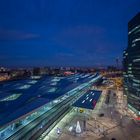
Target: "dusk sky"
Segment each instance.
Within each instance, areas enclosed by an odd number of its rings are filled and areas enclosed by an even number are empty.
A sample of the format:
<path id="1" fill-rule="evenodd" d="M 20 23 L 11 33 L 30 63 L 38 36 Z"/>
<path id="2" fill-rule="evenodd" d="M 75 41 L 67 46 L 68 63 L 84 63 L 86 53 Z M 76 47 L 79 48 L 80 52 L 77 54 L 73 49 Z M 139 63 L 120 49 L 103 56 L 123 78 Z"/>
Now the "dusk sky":
<path id="1" fill-rule="evenodd" d="M 121 60 L 123 51 L 127 46 L 127 27 L 128 21 L 140 11 L 140 0 L 0 0 L 0 66 L 17 67 L 42 66 L 47 66 L 51 65 L 55 66 L 103 66 L 115 64 L 115 59 L 118 58 Z"/>

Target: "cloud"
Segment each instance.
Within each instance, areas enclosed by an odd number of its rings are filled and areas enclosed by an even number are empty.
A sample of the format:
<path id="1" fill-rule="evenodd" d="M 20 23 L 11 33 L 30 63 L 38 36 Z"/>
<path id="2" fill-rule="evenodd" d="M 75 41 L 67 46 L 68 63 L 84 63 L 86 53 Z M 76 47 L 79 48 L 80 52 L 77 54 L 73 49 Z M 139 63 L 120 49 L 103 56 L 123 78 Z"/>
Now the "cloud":
<path id="1" fill-rule="evenodd" d="M 95 26 L 80 25 L 78 26 L 73 27 L 69 28 L 65 29 L 67 30 L 62 31 L 62 37 L 65 37 L 69 36 L 67 37 L 80 38 L 78 37 L 82 38 L 80 37 L 86 37 L 94 35 L 100 35 L 106 31 L 103 29 L 103 28 Z"/>
<path id="2" fill-rule="evenodd" d="M 60 32 L 55 36 L 53 41 L 56 42 L 57 45 L 62 46 L 68 48 L 74 49 L 76 51 L 84 52 L 89 54 L 98 53 L 102 54 L 114 51 L 118 48 L 118 44 L 115 44 L 115 46 L 113 41 L 112 43 L 110 39 L 108 39 L 108 34 L 106 30 L 104 28 L 96 26 L 75 26 L 77 27 L 72 27 L 65 29 Z M 112 38 L 114 38 L 113 35 Z"/>
<path id="3" fill-rule="evenodd" d="M 122 46 L 118 40 L 117 35 L 113 32 L 114 33 L 109 33 L 109 31 L 102 27 L 98 26 L 93 26 L 79 25 L 81 26 L 77 26 L 66 28 L 62 30 L 52 37 L 53 38 L 52 41 L 58 46 L 66 49 L 73 53 L 75 59 L 80 62 L 83 61 L 83 63 L 89 64 L 90 63 L 97 63 L 95 62 L 102 64 L 107 63 L 113 63 L 115 58 L 122 55 L 122 50 L 120 47 Z M 63 58 L 73 59 L 71 58 L 73 57 L 68 57 L 67 55 L 60 56 Z"/>
<path id="4" fill-rule="evenodd" d="M 15 40 L 13 41 L 18 40 L 26 40 L 35 39 L 39 37 L 39 35 L 37 34 L 32 33 L 28 33 L 16 30 L 10 30 L 4 29 L 0 29 L 0 41 L 11 41 Z"/>
<path id="5" fill-rule="evenodd" d="M 61 57 L 65 57 L 63 58 L 68 57 L 73 57 L 74 55 L 75 54 L 64 52 L 59 52 L 61 53 L 57 53 L 57 56 Z"/>

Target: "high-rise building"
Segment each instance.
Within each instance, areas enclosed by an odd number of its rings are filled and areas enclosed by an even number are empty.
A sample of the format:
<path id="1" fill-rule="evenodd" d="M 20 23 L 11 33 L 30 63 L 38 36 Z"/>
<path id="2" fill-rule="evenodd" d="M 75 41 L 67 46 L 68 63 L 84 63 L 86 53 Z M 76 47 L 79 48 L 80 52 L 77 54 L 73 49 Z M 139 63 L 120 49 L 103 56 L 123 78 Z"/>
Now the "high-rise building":
<path id="1" fill-rule="evenodd" d="M 124 93 L 127 95 L 128 107 L 129 108 L 138 115 L 140 115 L 140 13 L 138 13 L 128 24 L 128 46 L 124 52 L 123 55 L 124 73 L 123 72 L 124 78 Z"/>

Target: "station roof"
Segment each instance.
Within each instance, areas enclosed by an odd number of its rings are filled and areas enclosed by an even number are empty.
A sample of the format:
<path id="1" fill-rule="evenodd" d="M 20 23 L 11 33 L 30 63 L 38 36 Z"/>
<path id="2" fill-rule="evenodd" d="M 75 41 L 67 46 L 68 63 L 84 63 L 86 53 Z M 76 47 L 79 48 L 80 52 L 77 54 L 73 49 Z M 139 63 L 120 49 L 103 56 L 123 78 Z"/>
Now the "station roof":
<path id="1" fill-rule="evenodd" d="M 73 104 L 73 106 L 82 108 L 91 109 L 93 110 L 95 108 L 96 104 L 97 103 L 100 96 L 102 92 L 103 91 L 91 90 L 86 93 Z"/>
<path id="2" fill-rule="evenodd" d="M 94 77 L 94 75 L 86 74 L 76 74 L 71 76 L 65 77 L 58 77 L 48 76 L 44 76 L 37 80 L 31 78 L 23 80 L 13 81 L 2 83 L 0 85 L 0 127 L 30 112 L 57 98 L 62 95 L 78 86 L 81 84 L 86 82 L 90 80 Z"/>

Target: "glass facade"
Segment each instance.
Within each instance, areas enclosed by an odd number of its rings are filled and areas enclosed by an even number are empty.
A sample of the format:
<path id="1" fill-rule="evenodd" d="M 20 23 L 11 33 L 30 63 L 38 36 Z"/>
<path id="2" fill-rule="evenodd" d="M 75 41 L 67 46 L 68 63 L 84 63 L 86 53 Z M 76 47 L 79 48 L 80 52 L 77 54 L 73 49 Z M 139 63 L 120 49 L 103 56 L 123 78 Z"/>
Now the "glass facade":
<path id="1" fill-rule="evenodd" d="M 124 51 L 123 56 L 124 70 L 123 74 L 124 78 L 124 92 L 127 96 L 128 102 L 128 107 L 132 110 L 138 115 L 140 115 L 140 13 L 138 13 L 128 24 L 128 46 L 126 50 Z"/>

